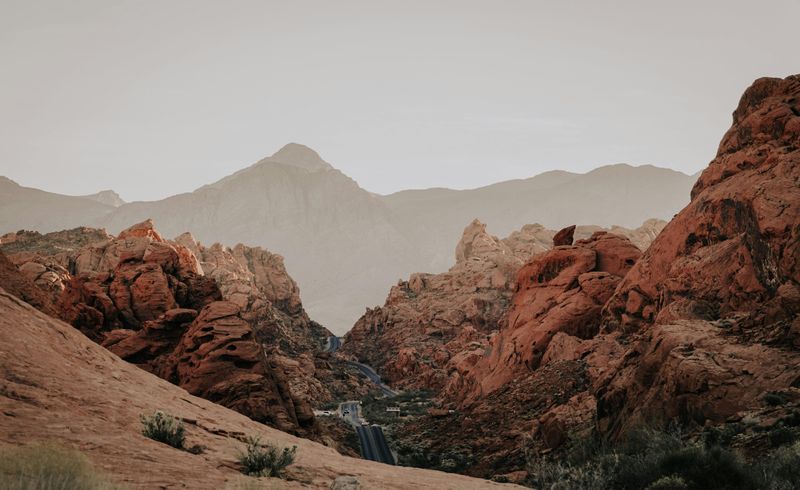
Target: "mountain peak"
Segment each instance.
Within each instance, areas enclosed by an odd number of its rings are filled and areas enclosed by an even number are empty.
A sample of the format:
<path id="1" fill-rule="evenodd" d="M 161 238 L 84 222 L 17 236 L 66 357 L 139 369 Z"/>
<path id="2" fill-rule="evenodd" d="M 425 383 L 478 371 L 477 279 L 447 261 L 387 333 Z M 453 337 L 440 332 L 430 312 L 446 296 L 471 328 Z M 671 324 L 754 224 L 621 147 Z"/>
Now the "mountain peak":
<path id="1" fill-rule="evenodd" d="M 312 170 L 327 168 L 332 168 L 331 165 L 324 161 L 316 151 L 304 145 L 296 143 L 289 143 L 283 147 L 266 160 Z"/>
<path id="2" fill-rule="evenodd" d="M 79 196 L 88 199 L 104 204 L 115 207 L 118 207 L 126 203 L 115 191 L 111 190 L 103 190 L 94 194 Z"/>

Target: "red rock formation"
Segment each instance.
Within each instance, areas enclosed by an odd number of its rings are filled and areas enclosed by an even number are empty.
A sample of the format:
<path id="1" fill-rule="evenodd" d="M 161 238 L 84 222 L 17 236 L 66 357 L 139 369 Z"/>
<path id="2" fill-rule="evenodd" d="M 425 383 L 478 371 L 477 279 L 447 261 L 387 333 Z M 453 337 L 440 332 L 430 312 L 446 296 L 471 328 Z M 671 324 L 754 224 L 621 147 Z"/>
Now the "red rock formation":
<path id="1" fill-rule="evenodd" d="M 16 247 L 15 260 L 44 289 L 59 300 L 56 313 L 119 356 L 198 395 L 237 410 L 253 418 L 294 433 L 318 437 L 311 401 L 327 401 L 332 397 L 323 382 L 315 378 L 315 352 L 328 332 L 309 320 L 302 307 L 296 285 L 287 274 L 280 257 L 258 248 L 239 246 L 232 250 L 217 245 L 208 251 L 189 239 L 185 244 L 163 240 L 149 219 L 124 231 L 116 238 L 85 228 L 45 235 L 22 234 L 8 243 Z M 211 273 L 206 275 L 194 251 L 210 261 L 204 263 Z M 221 301 L 224 293 L 232 302 Z M 74 275 L 58 264 L 65 264 Z M 39 255 L 55 251 L 53 256 Z M 46 279 L 49 272 L 55 279 Z M 289 357 L 281 349 L 290 351 Z"/>
<path id="2" fill-rule="evenodd" d="M 800 88 L 800 75 L 785 79 L 758 79 L 744 94 L 733 116 L 733 125 L 723 138 L 717 155 L 694 186 L 691 203 L 674 218 L 616 290 L 606 308 L 604 323 L 608 331 L 639 332 L 635 337 L 639 342 L 617 374 L 598 392 L 598 413 L 601 429 L 619 433 L 634 420 L 654 416 L 673 417 L 688 421 L 717 423 L 758 405 L 760 395 L 769 390 L 793 390 L 800 382 L 800 355 L 781 349 L 798 345 L 800 302 Z"/>
<path id="3" fill-rule="evenodd" d="M 507 325 L 492 339 L 491 353 L 466 372 L 459 373 L 460 377 L 467 377 L 466 384 L 473 386 L 467 395 L 473 400 L 492 392 L 515 378 L 538 368 L 552 338 L 559 332 L 581 339 L 591 338 L 598 332 L 600 313 L 604 305 L 621 279 L 642 253 L 626 239 L 606 232 L 597 232 L 589 240 L 579 240 L 574 246 L 561 246 L 532 258 L 517 274 L 516 288 L 508 315 Z M 462 393 L 465 380 L 454 379 L 459 389 L 449 389 L 450 394 Z"/>
<path id="4" fill-rule="evenodd" d="M 4 253 L 0 252 L 0 285 L 10 294 L 28 303 L 47 314 L 53 316 L 57 316 L 58 312 L 51 299 L 44 290 L 37 286 L 31 278 L 26 274 L 18 270 L 16 266 L 9 260 Z"/>
<path id="5" fill-rule="evenodd" d="M 498 323 L 509 302 L 514 275 L 527 257 L 545 250 L 537 235 L 543 227 L 526 227 L 507 238 L 502 240 L 488 234 L 483 224 L 475 219 L 465 230 L 455 252 L 456 263 L 448 272 L 441 274 L 413 274 L 408 281 L 402 281 L 391 289 L 385 306 L 368 310 L 348 334 L 342 350 L 376 366 L 389 381 L 399 386 L 439 390 L 447 383 L 449 363 L 469 362 L 469 352 L 482 351 L 490 334 L 498 328 Z"/>
<path id="6" fill-rule="evenodd" d="M 638 250 L 625 239 L 604 233 L 533 257 L 519 272 L 515 294 L 499 333 L 492 337 L 488 356 L 483 349 L 465 350 L 451 357 L 448 382 L 439 400 L 457 410 L 457 416 L 419 421 L 434 449 L 469 443 L 479 462 L 471 474 L 484 474 L 497 467 L 510 471 L 521 468 L 521 445 L 533 451 L 552 452 L 593 431 L 614 440 L 636 425 L 678 422 L 691 429 L 746 419 L 761 420 L 766 428 L 800 406 L 800 171 L 800 75 L 783 79 L 759 79 L 745 92 L 717 154 L 693 190 L 691 203 L 664 228 L 640 259 Z M 767 393 L 779 393 L 786 404 L 774 408 L 763 401 Z"/>
<path id="7" fill-rule="evenodd" d="M 573 238 L 576 227 L 576 225 L 571 225 L 571 226 L 564 228 L 555 234 L 553 238 L 553 247 L 568 245 L 573 245 Z"/>
<path id="8" fill-rule="evenodd" d="M 198 309 L 213 301 L 221 300 L 222 296 L 213 279 L 204 277 L 200 270 L 187 269 L 180 264 L 179 251 L 183 247 L 167 244 L 153 228 L 152 221 L 136 225 L 121 233 L 119 237 L 90 245 L 77 251 L 73 263 L 77 275 L 69 280 L 59 301 L 63 317 L 93 339 L 100 340 L 106 331 L 122 328 L 137 330 L 146 322 L 158 319 L 168 311 L 177 308 Z"/>
<path id="9" fill-rule="evenodd" d="M 555 232 L 536 224 L 528 225 L 501 240 L 487 233 L 484 225 L 476 220 L 466 228 L 456 250 L 456 263 L 448 272 L 441 274 L 415 274 L 391 289 L 385 305 L 379 308 L 369 309 L 348 334 L 343 350 L 375 367 L 391 382 L 400 387 L 441 390 L 444 397 L 461 399 L 471 383 L 469 374 L 490 348 L 490 342 L 504 323 L 514 290 L 517 271 L 532 255 L 544 253 L 551 246 Z M 585 269 L 605 271 L 616 276 L 622 276 L 641 252 L 629 244 L 615 254 L 611 248 L 618 242 L 603 236 L 601 227 L 568 227 L 562 237 L 572 228 L 576 235 L 588 239 L 598 251 L 588 253 L 602 262 Z M 575 301 L 581 299 L 592 306 L 586 317 L 596 316 L 619 278 L 610 281 L 601 274 L 597 277 L 585 276 L 582 285 L 593 295 L 598 295 L 597 302 L 588 300 L 585 294 L 576 296 Z M 617 229 L 636 238 L 640 246 L 645 248 L 661 226 L 657 220 L 650 220 L 637 230 Z M 569 289 L 565 283 L 559 290 Z"/>

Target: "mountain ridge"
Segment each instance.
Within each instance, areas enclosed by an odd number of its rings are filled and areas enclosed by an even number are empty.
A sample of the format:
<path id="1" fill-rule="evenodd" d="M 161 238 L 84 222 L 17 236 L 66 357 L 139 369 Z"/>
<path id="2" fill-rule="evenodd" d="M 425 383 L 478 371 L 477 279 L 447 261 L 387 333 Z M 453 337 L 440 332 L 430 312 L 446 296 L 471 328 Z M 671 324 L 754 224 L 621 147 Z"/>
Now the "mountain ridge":
<path id="1" fill-rule="evenodd" d="M 0 233 L 12 232 L 23 228 L 46 232 L 81 226 L 102 227 L 115 234 L 133 223 L 153 218 L 164 235 L 172 237 L 189 230 L 203 243 L 219 242 L 231 246 L 240 243 L 259 245 L 283 255 L 301 287 L 303 299 L 311 316 L 339 334 L 349 329 L 367 306 L 382 304 L 384 291 L 399 279 L 417 271 L 444 272 L 450 265 L 451 249 L 466 225 L 476 218 L 487 224 L 489 231 L 503 237 L 527 224 L 538 223 L 555 230 L 571 223 L 635 228 L 650 218 L 668 219 L 687 202 L 695 179 L 680 172 L 649 165 L 616 164 L 583 174 L 554 170 L 524 179 L 517 179 L 466 190 L 439 188 L 406 190 L 384 196 L 369 192 L 305 145 L 290 143 L 264 159 L 221 179 L 192 191 L 153 201 L 136 201 L 113 207 L 85 199 L 49 193 L 47 202 L 30 207 L 24 203 L 45 192 L 17 187 L 13 197 L 0 189 Z M 90 208 L 63 222 L 61 208 L 78 205 Z"/>

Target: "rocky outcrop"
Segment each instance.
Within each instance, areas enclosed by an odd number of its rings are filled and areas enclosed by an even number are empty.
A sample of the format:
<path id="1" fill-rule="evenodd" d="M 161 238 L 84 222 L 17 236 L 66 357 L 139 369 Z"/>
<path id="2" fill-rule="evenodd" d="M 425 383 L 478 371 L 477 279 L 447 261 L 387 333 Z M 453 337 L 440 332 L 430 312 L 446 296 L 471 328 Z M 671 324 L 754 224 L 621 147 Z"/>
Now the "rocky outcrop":
<path id="1" fill-rule="evenodd" d="M 159 319 L 168 311 L 178 308 L 199 309 L 212 301 L 221 300 L 222 296 L 213 279 L 204 277 L 199 269 L 186 269 L 181 265 L 179 248 L 167 243 L 154 229 L 152 222 L 148 221 L 134 226 L 124 231 L 116 238 L 94 243 L 76 251 L 70 260 L 75 276 L 71 277 L 59 299 L 63 318 L 80 329 L 92 339 L 101 340 L 107 331 L 118 329 L 140 330 L 145 323 Z"/>
<path id="2" fill-rule="evenodd" d="M 466 372 L 452 373 L 455 386 L 446 390 L 452 394 L 465 393 L 473 400 L 484 396 L 514 379 L 538 368 L 553 337 L 559 332 L 581 339 L 591 338 L 598 333 L 600 312 L 622 278 L 642 254 L 629 240 L 606 232 L 598 232 L 586 240 L 579 240 L 575 245 L 558 247 L 533 257 L 517 274 L 516 290 L 511 302 L 507 323 L 491 341 L 491 353 Z M 471 384 L 471 389 L 465 392 L 462 388 Z"/>
<path id="3" fill-rule="evenodd" d="M 155 229 L 150 219 L 111 237 L 104 232 L 83 228 L 45 235 L 20 233 L 3 243 L 17 251 L 11 256 L 18 264 L 19 271 L 56 301 L 55 313 L 119 356 L 198 395 L 290 432 L 318 438 L 312 403 L 329 401 L 332 396 L 325 383 L 315 377 L 317 363 L 326 364 L 325 360 L 315 358 L 328 332 L 308 318 L 300 302 L 298 288 L 286 272 L 281 257 L 264 250 L 240 245 L 232 249 L 216 245 L 207 250 L 185 234 L 175 241 L 165 240 Z"/>
<path id="4" fill-rule="evenodd" d="M 555 297 L 569 289 L 582 273 L 594 272 L 581 278 L 583 287 L 572 291 L 575 310 L 584 309 L 579 315 L 585 323 L 596 317 L 616 284 L 641 253 L 628 241 L 595 227 L 571 226 L 557 233 L 537 224 L 527 225 L 502 240 L 490 235 L 483 224 L 475 219 L 464 231 L 455 251 L 456 264 L 444 274 L 415 274 L 392 288 L 384 306 L 368 310 L 347 335 L 343 351 L 377 368 L 388 381 L 404 388 L 432 389 L 449 397 L 463 398 L 473 377 L 469 374 L 497 339 L 497 334 L 507 322 L 507 312 L 512 303 L 518 271 L 530 258 L 544 253 L 553 246 L 554 237 L 561 234 L 556 241 L 572 241 L 571 233 L 579 237 L 580 249 L 586 249 L 589 263 L 577 266 L 581 272 L 555 287 L 549 306 Z M 637 230 L 625 230 L 626 234 L 636 235 L 645 248 L 649 243 L 646 238 L 660 227 L 658 220 L 650 220 Z M 565 256 L 574 253 L 561 251 Z M 560 329 L 556 328 L 546 338 Z"/>
<path id="5" fill-rule="evenodd" d="M 35 284 L 30 275 L 21 271 L 0 251 L 0 285 L 10 294 L 28 303 L 47 314 L 57 317 L 58 311 L 53 303 L 52 299 L 39 285 Z"/>
<path id="6" fill-rule="evenodd" d="M 631 336 L 639 342 L 630 351 L 629 358 L 598 392 L 598 415 L 601 429 L 616 434 L 638 418 L 661 416 L 699 423 L 717 423 L 757 407 L 764 392 L 796 390 L 800 379 L 800 355 L 796 352 L 800 307 L 800 101 L 800 75 L 783 79 L 758 79 L 744 94 L 733 116 L 733 125 L 723 138 L 717 155 L 694 186 L 691 203 L 674 218 L 619 286 L 607 306 L 603 320 L 605 330 Z"/>
<path id="7" fill-rule="evenodd" d="M 701 177 L 692 194 L 692 202 L 668 224 L 638 261 L 638 252 L 600 235 L 595 247 L 595 264 L 585 242 L 572 247 L 558 247 L 532 260 L 518 275 L 518 289 L 509 312 L 508 331 L 496 336 L 491 353 L 465 375 L 475 386 L 462 403 L 463 409 L 477 415 L 491 407 L 492 394 L 565 363 L 580 362 L 586 392 L 573 395 L 566 404 L 556 403 L 537 411 L 533 446 L 543 451 L 555 450 L 576 434 L 592 430 L 612 439 L 641 424 L 682 423 L 690 429 L 740 420 L 746 416 L 777 421 L 800 401 L 800 355 L 796 338 L 800 306 L 798 233 L 800 229 L 800 118 L 797 107 L 800 76 L 784 80 L 760 79 L 745 94 L 715 159 Z M 778 393 L 787 403 L 779 408 L 767 407 L 762 400 L 767 393 Z M 593 265 L 603 276 L 583 274 Z M 501 408 L 514 411 L 515 404 Z"/>
<path id="8" fill-rule="evenodd" d="M 198 266 L 206 276 L 216 281 L 226 299 L 235 303 L 241 308 L 243 318 L 258 327 L 262 339 L 273 342 L 281 341 L 283 350 L 291 354 L 299 354 L 303 351 L 318 350 L 330 333 L 308 317 L 301 303 L 299 288 L 286 270 L 282 256 L 257 247 L 249 247 L 239 244 L 230 249 L 218 243 L 206 248 L 198 243 L 191 234 L 185 233 L 174 239 L 176 243 L 190 250 L 199 262 Z"/>
<path id="9" fill-rule="evenodd" d="M 545 250 L 537 234 L 543 227 L 526 227 L 507 238 L 502 240 L 487 233 L 485 225 L 475 219 L 464 231 L 455 251 L 456 263 L 448 272 L 441 274 L 413 274 L 408 281 L 402 281 L 391 289 L 385 306 L 368 310 L 348 334 L 342 350 L 376 367 L 388 381 L 402 387 L 439 390 L 447 383 L 447 364 L 462 361 L 471 352 L 483 349 L 491 333 L 495 331 L 510 299 L 514 275 L 527 257 Z"/>
<path id="10" fill-rule="evenodd" d="M 567 246 L 573 244 L 573 239 L 576 225 L 571 225 L 571 226 L 564 228 L 555 234 L 553 238 L 553 247 L 562 246 Z"/>

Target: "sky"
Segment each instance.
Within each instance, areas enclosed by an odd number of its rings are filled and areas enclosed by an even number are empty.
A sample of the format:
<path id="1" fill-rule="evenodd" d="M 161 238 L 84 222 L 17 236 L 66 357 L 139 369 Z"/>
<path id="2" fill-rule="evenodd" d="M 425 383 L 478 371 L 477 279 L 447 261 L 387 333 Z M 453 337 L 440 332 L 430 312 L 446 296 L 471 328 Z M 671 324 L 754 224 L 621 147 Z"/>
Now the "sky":
<path id="1" fill-rule="evenodd" d="M 268 156 L 290 141 L 308 145 L 366 189 L 381 194 L 409 188 L 469 188 L 557 169 L 582 172 L 610 163 L 653 164 L 694 174 L 711 160 L 743 90 L 758 76 L 786 76 L 800 71 L 797 37 L 800 0 L 782 1 L 468 1 L 242 1 L 112 0 L 0 1 L 0 173 L 26 186 L 75 196 L 113 188 L 126 200 L 153 200 L 196 189 Z"/>

